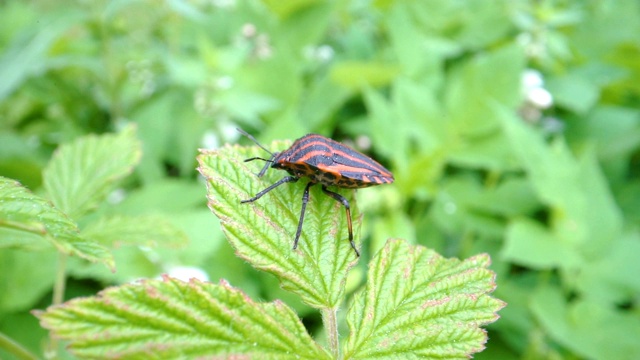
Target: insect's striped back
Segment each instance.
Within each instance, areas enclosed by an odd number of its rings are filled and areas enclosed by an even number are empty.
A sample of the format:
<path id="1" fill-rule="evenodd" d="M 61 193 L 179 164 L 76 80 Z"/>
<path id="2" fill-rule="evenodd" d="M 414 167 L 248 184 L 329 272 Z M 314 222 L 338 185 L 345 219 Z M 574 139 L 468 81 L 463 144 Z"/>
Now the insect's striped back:
<path id="1" fill-rule="evenodd" d="M 361 256 L 354 241 L 349 200 L 337 193 L 327 189 L 327 186 L 335 186 L 349 188 L 358 188 L 394 182 L 393 175 L 381 165 L 372 159 L 343 144 L 317 134 L 309 134 L 295 141 L 290 148 L 281 152 L 272 152 L 263 146 L 250 134 L 238 129 L 242 133 L 266 151 L 272 155 L 269 160 L 258 157 L 249 158 L 244 161 L 250 161 L 259 159 L 267 162 L 262 170 L 258 173 L 258 177 L 262 177 L 269 166 L 273 168 L 286 170 L 290 175 L 283 178 L 258 193 L 252 198 L 240 201 L 243 203 L 252 203 L 282 184 L 295 182 L 302 177 L 310 178 L 303 193 L 301 213 L 293 245 L 293 250 L 297 248 L 302 230 L 306 206 L 309 200 L 309 189 L 314 185 L 320 183 L 324 193 L 343 205 L 346 211 L 349 240 L 350 244 L 356 255 Z"/>
<path id="2" fill-rule="evenodd" d="M 278 155 L 275 161 L 274 167 L 291 170 L 299 176 L 308 176 L 317 182 L 327 185 L 333 185 L 350 188 L 357 188 L 393 182 L 394 178 L 390 171 L 369 157 L 343 144 L 317 134 L 309 134 L 295 141 L 291 147 Z"/>

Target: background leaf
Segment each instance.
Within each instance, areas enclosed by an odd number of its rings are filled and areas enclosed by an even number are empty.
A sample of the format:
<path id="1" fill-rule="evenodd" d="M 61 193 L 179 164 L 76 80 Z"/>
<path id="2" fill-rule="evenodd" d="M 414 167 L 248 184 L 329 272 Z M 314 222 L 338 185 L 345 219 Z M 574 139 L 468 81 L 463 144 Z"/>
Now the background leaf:
<path id="1" fill-rule="evenodd" d="M 356 255 L 349 245 L 345 211 L 340 203 L 322 193 L 319 186 L 312 187 L 302 232 L 297 250 L 292 250 L 293 241 L 299 217 L 305 180 L 296 183 L 282 185 L 254 203 L 241 204 L 240 201 L 249 198 L 286 175 L 284 172 L 268 171 L 266 176 L 259 178 L 255 175 L 262 165 L 253 163 L 244 163 L 243 159 L 265 154 L 258 147 L 244 148 L 227 146 L 215 151 L 203 151 L 198 158 L 200 164 L 199 171 L 207 178 L 209 205 L 216 216 L 220 218 L 224 231 L 238 255 L 250 262 L 254 267 L 278 275 L 283 288 L 299 295 L 305 303 L 315 307 L 333 308 L 341 304 L 344 294 L 344 283 L 349 269 L 357 260 Z M 354 236 L 357 243 L 360 218 L 352 197 L 352 191 L 337 190 L 351 201 L 351 209 L 354 222 Z M 288 143 L 274 143 L 269 146 L 273 150 L 287 148 Z"/>
<path id="2" fill-rule="evenodd" d="M 554 339 L 586 358 L 604 359 L 611 358 L 626 360 L 636 359 L 640 356 L 640 352 L 635 341 L 640 335 L 640 318 L 616 309 L 612 309 L 603 304 L 582 299 L 572 303 L 566 301 L 563 296 L 562 290 L 555 286 L 543 286 L 536 290 L 533 294 L 529 294 L 530 307 L 538 322 L 544 325 Z"/>
<path id="3" fill-rule="evenodd" d="M 146 359 L 150 356 L 165 359 L 194 358 L 209 358 L 219 355 L 257 357 L 265 359 L 328 359 L 328 354 L 315 344 L 294 312 L 282 302 L 264 303 L 255 303 L 241 292 L 224 282 L 219 285 L 192 280 L 188 283 L 166 277 L 164 281 L 154 280 L 107 289 L 98 296 L 73 300 L 62 305 L 51 307 L 44 312 L 36 312 L 43 327 L 51 330 L 56 336 L 69 341 L 71 351 L 81 358 L 105 359 L 110 358 Z"/>
<path id="4" fill-rule="evenodd" d="M 0 176 L 0 225 L 4 230 L 8 229 L 39 235 L 51 242 L 58 250 L 66 254 L 78 256 L 93 262 L 103 263 L 113 270 L 114 266 L 113 258 L 106 248 L 81 236 L 76 224 L 63 213 L 54 207 L 47 201 L 31 193 L 17 182 Z M 3 236 L 0 240 L 0 247 L 2 247 L 5 240 Z M 9 245 L 24 245 L 14 241 Z M 23 237 L 18 234 L 14 234 L 19 240 Z"/>
<path id="5" fill-rule="evenodd" d="M 456 259 L 445 259 L 433 251 L 420 246 L 411 246 L 400 240 L 392 240 L 371 260 L 365 289 L 357 294 L 347 315 L 350 333 L 344 352 L 345 359 L 394 357 L 439 359 L 446 358 L 467 358 L 473 353 L 481 351 L 487 339 L 486 332 L 479 327 L 498 320 L 497 311 L 506 305 L 502 302 L 487 295 L 495 289 L 495 274 L 487 269 L 490 258 L 486 255 L 479 255 L 463 261 Z"/>
<path id="6" fill-rule="evenodd" d="M 55 205 L 72 218 L 77 219 L 98 205 L 106 196 L 113 187 L 114 183 L 129 174 L 140 159 L 141 153 L 141 146 L 135 135 L 135 128 L 131 126 L 126 128 L 118 134 L 95 136 L 90 135 L 79 139 L 71 144 L 61 146 L 53 157 L 44 171 L 44 186 Z"/>
<path id="7" fill-rule="evenodd" d="M 620 356 L 605 353 L 614 344 L 629 354 L 637 354 L 640 344 L 626 319 L 637 317 L 640 245 L 640 4 L 637 0 L 357 1 L 156 1 L 0 0 L 0 175 L 14 179 L 41 196 L 43 170 L 56 149 L 85 135 L 115 132 L 126 122 L 134 123 L 145 153 L 133 176 L 100 201 L 98 209 L 77 220 L 80 229 L 87 230 L 97 218 L 166 215 L 190 237 L 186 248 L 124 246 L 113 251 L 118 273 L 73 256 L 67 263 L 67 297 L 91 296 L 105 287 L 187 266 L 202 269 L 213 282 L 225 277 L 254 299 L 283 299 L 301 316 L 310 333 L 322 333 L 319 312 L 301 302 L 296 294 L 280 289 L 275 275 L 257 270 L 236 255 L 207 206 L 195 159 L 199 147 L 213 149 L 239 140 L 238 125 L 267 142 L 315 131 L 373 155 L 396 175 L 395 185 L 357 191 L 358 209 L 365 214 L 357 239 L 362 241 L 362 265 L 349 272 L 346 294 L 362 285 L 367 261 L 391 238 L 404 237 L 448 257 L 466 258 L 478 253 L 490 253 L 498 284 L 495 295 L 510 304 L 500 312 L 501 320 L 489 326 L 487 350 L 473 355 L 478 360 L 589 358 L 607 360 Z M 27 311 L 50 302 L 57 252 L 40 234 L 0 226 L 0 258 L 0 330 L 40 356 L 49 335 Z M 303 182 L 277 190 L 249 207 L 256 214 L 281 201 L 292 213 L 279 213 L 278 255 L 290 255 Z M 532 307 L 532 289 L 555 284 L 565 312 L 544 315 Z M 242 174 L 246 191 L 234 196 L 243 198 L 285 175 L 270 172 L 264 180 Z M 566 320 L 577 343 L 570 343 L 548 318 Z M 595 302 L 605 310 L 578 320 L 572 309 L 592 309 Z M 261 164 L 240 164 L 256 174 Z M 309 237 L 315 225 L 307 222 L 303 235 Z M 325 196 L 314 188 L 312 204 Z M 505 113 L 516 130 L 501 124 Z M 340 217 L 340 207 L 326 207 Z M 14 358 L 0 348 L 0 358 Z"/>
<path id="8" fill-rule="evenodd" d="M 81 232 L 85 237 L 91 239 L 111 248 L 126 245 L 131 245 L 154 246 L 160 245 L 165 246 L 173 246 L 184 245 L 187 241 L 186 235 L 179 229 L 172 225 L 168 219 L 162 216 L 155 216 L 150 215 L 146 216 L 125 217 L 117 216 L 104 218 L 92 223 Z"/>

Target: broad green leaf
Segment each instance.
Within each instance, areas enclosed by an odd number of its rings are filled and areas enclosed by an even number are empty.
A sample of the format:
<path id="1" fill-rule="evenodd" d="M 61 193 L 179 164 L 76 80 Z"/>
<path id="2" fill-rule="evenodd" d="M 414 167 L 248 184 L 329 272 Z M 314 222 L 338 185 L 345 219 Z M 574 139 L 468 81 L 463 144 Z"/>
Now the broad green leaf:
<path id="1" fill-rule="evenodd" d="M 121 179 L 130 173 L 141 157 L 141 146 L 135 135 L 135 128 L 130 126 L 118 134 L 111 134 L 99 136 L 90 135 L 79 139 L 72 143 L 60 147 L 44 171 L 44 186 L 55 205 L 73 219 L 77 219 L 98 205 L 106 196 L 112 188 L 115 182 Z"/>
<path id="2" fill-rule="evenodd" d="M 103 269 L 89 266 L 85 263 L 74 261 L 68 262 L 69 273 L 77 278 L 88 278 L 97 279 L 105 283 L 125 283 L 135 279 L 148 277 L 152 278 L 161 273 L 167 272 L 171 265 L 177 262 L 184 265 L 193 263 L 181 263 L 177 256 L 183 251 L 182 246 L 186 244 L 189 240 L 184 232 L 175 225 L 175 217 L 169 219 L 165 216 L 159 215 L 144 215 L 142 216 L 121 216 L 103 217 L 91 223 L 81 230 L 82 235 L 111 249 L 115 260 L 118 265 L 117 273 L 108 272 Z M 204 257 L 210 254 L 211 245 L 201 243 L 190 245 L 197 248 L 198 255 Z M 210 214 L 206 209 L 202 209 L 203 213 L 207 212 L 211 221 Z M 182 258 L 189 261 L 193 258 Z M 211 242 L 211 238 L 207 237 L 207 241 Z M 201 229 L 202 234 L 207 234 Z"/>
<path id="3" fill-rule="evenodd" d="M 496 187 L 486 186 L 477 200 L 473 202 L 476 206 L 484 211 L 511 218 L 520 215 L 533 213 L 541 207 L 540 203 L 537 200 L 531 183 L 524 178 L 508 177 L 504 177 Z"/>
<path id="4" fill-rule="evenodd" d="M 400 68 L 396 65 L 383 63 L 369 62 L 343 61 L 335 64 L 331 70 L 330 76 L 333 81 L 347 88 L 357 90 L 368 87 L 382 87 L 390 84 L 394 78 L 398 76 Z"/>
<path id="5" fill-rule="evenodd" d="M 600 90 L 597 85 L 588 79 L 583 77 L 568 75 L 569 76 L 558 77 L 549 79 L 546 86 L 553 96 L 555 103 L 559 106 L 580 114 L 584 114 L 597 103 L 600 94 Z"/>
<path id="6" fill-rule="evenodd" d="M 306 90 L 306 96 L 301 100 L 299 112 L 300 122 L 311 129 L 317 129 L 324 125 L 328 122 L 332 120 L 332 115 L 340 109 L 352 94 L 349 90 L 339 86 L 330 80 L 329 76 L 324 76 L 319 80 L 312 84 L 310 88 Z"/>
<path id="7" fill-rule="evenodd" d="M 378 92 L 371 89 L 365 89 L 364 94 L 364 99 L 370 115 L 370 121 L 372 125 L 372 130 L 371 135 L 377 149 L 386 156 L 399 160 L 401 166 L 407 162 L 408 145 L 406 141 L 403 141 L 406 137 L 402 127 L 398 126 L 396 118 L 397 115 L 392 107 L 391 102 Z"/>
<path id="8" fill-rule="evenodd" d="M 478 168 L 500 173 L 517 170 L 518 163 L 514 157 L 508 140 L 502 132 L 495 131 L 485 136 L 479 136 L 471 138 L 466 138 L 456 144 L 454 143 L 448 153 L 451 164 L 462 168 Z"/>
<path id="9" fill-rule="evenodd" d="M 429 76 L 421 76 L 419 80 L 434 83 L 433 77 L 440 79 L 442 72 L 438 71 L 443 59 L 443 54 L 438 51 L 434 51 L 433 43 L 433 39 L 426 35 L 423 28 L 418 24 L 413 21 L 411 11 L 406 3 L 397 2 L 386 18 L 390 42 L 391 45 L 398 62 L 402 68 L 403 72 L 412 75 L 422 75 L 428 71 Z"/>
<path id="10" fill-rule="evenodd" d="M 509 225 L 506 236 L 504 247 L 501 254 L 505 260 L 535 269 L 543 269 L 556 268 L 565 266 L 571 268 L 583 265 L 583 260 L 577 252 L 565 242 L 559 241 L 543 226 L 527 218 L 521 218 L 515 220 Z"/>
<path id="11" fill-rule="evenodd" d="M 0 295 L 0 318 L 4 318 L 2 323 L 7 324 L 4 315 L 10 312 L 30 310 L 49 293 L 53 287 L 55 279 L 52 275 L 55 271 L 59 258 L 58 254 L 52 249 L 45 251 L 27 251 L 20 249 L 0 249 Z M 112 273 L 105 268 L 105 272 Z"/>
<path id="12" fill-rule="evenodd" d="M 345 212 L 342 205 L 322 192 L 319 185 L 312 187 L 298 248 L 291 250 L 300 214 L 303 192 L 306 180 L 282 185 L 253 203 L 240 204 L 241 200 L 247 199 L 284 177 L 287 173 L 270 169 L 261 179 L 256 176 L 263 163 L 244 163 L 243 159 L 264 155 L 264 151 L 256 147 L 247 148 L 226 146 L 216 151 L 202 151 L 198 158 L 200 172 L 207 179 L 209 205 L 216 216 L 220 218 L 223 229 L 238 255 L 259 269 L 277 275 L 283 288 L 299 295 L 307 305 L 319 308 L 335 308 L 342 302 L 347 271 L 358 261 L 356 255 L 349 245 Z M 356 243 L 358 238 L 360 220 L 351 191 L 333 189 L 350 199 Z M 287 149 L 287 143 L 272 143 L 270 149 Z"/>
<path id="13" fill-rule="evenodd" d="M 495 210 L 483 203 L 488 193 L 476 177 L 468 175 L 453 175 L 445 182 L 438 192 L 430 212 L 430 217 L 443 229 L 450 233 L 456 233 L 471 232 L 496 238 L 503 236 L 505 224 L 497 215 Z"/>
<path id="14" fill-rule="evenodd" d="M 576 287 L 588 298 L 612 304 L 622 304 L 633 300 L 640 292 L 640 260 L 640 233 L 633 232 L 613 242 L 602 258 L 581 269 L 581 275 L 577 280 Z"/>
<path id="15" fill-rule="evenodd" d="M 445 95 L 446 108 L 458 134 L 468 137 L 468 141 L 474 141 L 494 132 L 497 126 L 496 119 L 496 109 L 489 104 L 496 101 L 510 109 L 515 109 L 521 101 L 520 89 L 521 85 L 521 78 L 525 63 L 525 57 L 522 49 L 514 46 L 509 46 L 481 55 L 462 65 L 451 77 Z"/>
<path id="16" fill-rule="evenodd" d="M 598 303 L 585 300 L 567 301 L 563 292 L 559 287 L 545 286 L 537 289 L 529 298 L 530 307 L 537 320 L 553 340 L 565 346 L 586 358 L 601 360 L 615 359 L 628 360 L 637 359 L 640 355 L 640 344 L 637 340 L 640 336 L 640 320 L 637 315 Z"/>
<path id="17" fill-rule="evenodd" d="M 4 100 L 17 89 L 31 76 L 39 76 L 54 65 L 48 54 L 50 49 L 66 30 L 75 26 L 85 18 L 82 13 L 73 8 L 69 8 L 61 11 L 40 14 L 38 21 L 25 28 L 22 32 L 13 38 L 11 44 L 3 44 L 3 49 L 0 59 L 0 100 Z"/>
<path id="18" fill-rule="evenodd" d="M 272 12 L 276 14 L 279 18 L 284 19 L 288 17 L 292 14 L 300 11 L 319 2 L 319 0 L 299 0 L 289 1 L 267 0 L 263 0 L 264 5 Z"/>
<path id="19" fill-rule="evenodd" d="M 520 160 L 539 198 L 553 210 L 552 226 L 553 234 L 559 239 L 581 250 L 585 257 L 595 259 L 600 257 L 613 240 L 621 236 L 622 224 L 623 220 L 620 211 L 611 194 L 609 188 L 592 151 L 586 151 L 581 159 L 576 159 L 566 145 L 560 141 L 547 145 L 541 135 L 529 128 L 519 119 L 504 111 L 500 111 L 499 118 L 515 154 Z"/>
<path id="20" fill-rule="evenodd" d="M 638 127 L 638 120 L 640 117 L 640 110 L 629 108 L 609 106 L 597 106 L 591 110 L 585 118 L 578 118 L 568 124 L 571 130 L 566 133 L 569 145 L 581 146 L 585 143 L 596 144 L 599 159 L 605 164 L 622 160 L 626 163 L 628 156 L 633 156 L 634 152 L 640 144 L 640 130 Z"/>
<path id="21" fill-rule="evenodd" d="M 313 341 L 294 312 L 282 302 L 258 303 L 253 301 L 240 291 L 223 282 L 219 285 L 193 280 L 186 282 L 166 277 L 162 280 L 155 280 L 109 288 L 97 296 L 72 300 L 35 314 L 40 318 L 42 326 L 50 330 L 54 336 L 69 341 L 71 352 L 82 358 L 104 359 L 111 358 L 141 359 L 156 358 L 160 359 L 211 358 L 221 356 L 269 359 L 327 359 L 329 355 Z"/>
<path id="22" fill-rule="evenodd" d="M 123 217 L 118 216 L 114 217 L 104 218 L 92 223 L 81 232 L 83 236 L 98 242 L 110 248 L 126 245 L 165 246 L 173 246 L 184 245 L 188 240 L 185 234 L 171 223 L 169 219 L 163 216 L 159 216 L 147 215 L 149 216 Z"/>
<path id="23" fill-rule="evenodd" d="M 58 250 L 66 254 L 79 256 L 90 261 L 103 263 L 112 269 L 114 268 L 113 258 L 106 248 L 96 243 L 90 241 L 80 235 L 76 224 L 63 213 L 44 199 L 33 194 L 17 182 L 0 176 L 0 227 L 39 235 L 50 241 Z M 0 248 L 5 240 L 0 238 Z M 32 235 L 28 235 L 28 239 L 33 239 Z"/>
<path id="24" fill-rule="evenodd" d="M 133 216 L 151 214 L 174 214 L 187 212 L 195 208 L 201 208 L 206 202 L 202 192 L 202 184 L 189 180 L 180 180 L 172 178 L 161 178 L 149 184 L 132 190 L 128 192 L 126 198 L 121 202 L 109 208 L 109 214 L 121 214 L 127 216 Z"/>
<path id="25" fill-rule="evenodd" d="M 78 279 L 90 279 L 105 284 L 125 284 L 139 279 L 150 278 L 155 278 L 161 274 L 167 273 L 170 269 L 170 265 L 176 263 L 176 261 L 160 255 L 158 249 L 154 248 L 153 249 L 137 246 L 125 246 L 120 248 L 112 249 L 114 260 L 117 265 L 117 271 L 113 272 L 73 258 L 67 260 L 67 272 L 68 276 Z"/>
<path id="26" fill-rule="evenodd" d="M 497 321 L 497 311 L 504 307 L 505 303 L 489 296 L 495 287 L 495 274 L 487 268 L 490 262 L 488 255 L 479 255 L 463 261 L 456 259 L 445 259 L 433 251 L 421 246 L 411 246 L 400 240 L 391 240 L 372 260 L 369 266 L 366 288 L 357 294 L 347 315 L 350 334 L 344 350 L 344 359 L 401 358 L 464 359 L 482 350 L 487 339 L 486 331 L 479 327 Z"/>

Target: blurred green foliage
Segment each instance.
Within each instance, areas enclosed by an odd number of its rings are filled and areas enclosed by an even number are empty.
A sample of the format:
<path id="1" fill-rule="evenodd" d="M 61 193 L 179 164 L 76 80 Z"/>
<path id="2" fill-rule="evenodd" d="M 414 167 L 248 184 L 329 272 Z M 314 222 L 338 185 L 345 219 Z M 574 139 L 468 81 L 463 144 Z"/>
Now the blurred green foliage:
<path id="1" fill-rule="evenodd" d="M 31 1 L 5 0 L 0 6 L 0 175 L 18 180 L 36 193 L 43 191 L 42 172 L 56 148 L 85 134 L 112 132 L 134 122 L 142 145 L 142 160 L 132 176 L 96 210 L 99 216 L 166 215 L 190 237 L 189 245 L 182 249 L 123 247 L 114 253 L 117 274 L 76 259 L 69 263 L 68 297 L 95 293 L 101 287 L 159 274 L 179 265 L 204 269 L 212 280 L 225 278 L 255 298 L 293 300 L 270 276 L 261 274 L 234 257 L 206 203 L 204 186 L 195 173 L 197 149 L 238 141 L 237 125 L 265 140 L 294 139 L 313 131 L 353 145 L 372 155 L 395 173 L 396 184 L 357 193 L 363 218 L 364 260 L 376 252 L 389 237 L 402 237 L 449 256 L 466 257 L 484 251 L 492 255 L 498 286 L 495 296 L 508 302 L 501 320 L 489 327 L 490 341 L 479 359 L 631 359 L 640 358 L 640 234 L 637 224 L 640 219 L 640 4 L 635 0 L 335 1 L 205 0 Z M 49 305 L 56 259 L 55 251 L 32 251 L 0 244 L 0 331 L 40 354 L 43 332 L 28 311 Z M 298 302 L 296 309 L 313 333 L 320 321 L 311 310 Z M 351 292 L 364 280 L 363 261 L 349 282 Z M 537 85 L 522 85 L 533 68 L 538 72 Z"/>

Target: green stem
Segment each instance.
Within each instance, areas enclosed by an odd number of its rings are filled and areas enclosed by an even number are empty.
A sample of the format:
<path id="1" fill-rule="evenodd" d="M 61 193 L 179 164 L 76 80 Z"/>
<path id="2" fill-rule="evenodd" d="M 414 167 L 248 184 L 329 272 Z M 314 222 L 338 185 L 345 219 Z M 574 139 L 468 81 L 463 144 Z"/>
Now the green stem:
<path id="1" fill-rule="evenodd" d="M 4 334 L 0 332 L 0 349 L 4 350 L 8 353 L 14 355 L 16 359 L 27 360 L 37 360 L 38 358 L 33 354 L 21 345 L 10 338 Z"/>
<path id="2" fill-rule="evenodd" d="M 60 252 L 58 260 L 59 259 L 54 286 L 53 293 L 53 305 L 63 304 L 64 299 L 64 295 L 66 284 L 66 267 L 67 255 Z M 51 358 L 57 358 L 57 353 L 58 343 L 56 339 L 52 337 L 49 343 L 47 352 L 53 357 Z"/>
<path id="3" fill-rule="evenodd" d="M 330 308 L 322 309 L 322 318 L 323 322 L 327 335 L 329 347 L 334 359 L 338 359 L 340 358 L 338 330 L 337 319 L 337 313 L 336 309 Z"/>
<path id="4" fill-rule="evenodd" d="M 59 252 L 59 259 L 55 282 L 53 292 L 53 305 L 57 305 L 62 303 L 64 299 L 64 295 L 66 283 L 66 267 L 67 255 Z"/>

